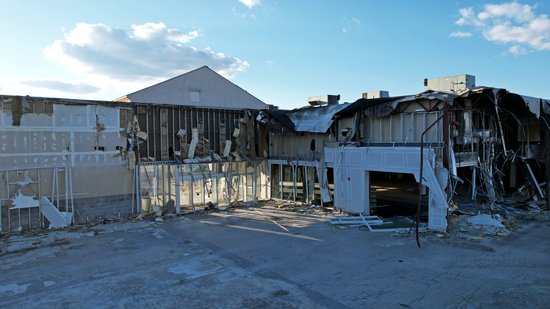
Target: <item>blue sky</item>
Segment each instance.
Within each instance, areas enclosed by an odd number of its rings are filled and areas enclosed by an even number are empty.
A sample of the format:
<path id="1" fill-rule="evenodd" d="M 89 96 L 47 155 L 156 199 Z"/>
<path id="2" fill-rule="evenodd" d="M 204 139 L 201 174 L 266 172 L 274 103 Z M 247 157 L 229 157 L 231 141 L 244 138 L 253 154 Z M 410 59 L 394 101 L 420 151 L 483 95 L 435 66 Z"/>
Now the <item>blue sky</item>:
<path id="1" fill-rule="evenodd" d="M 476 75 L 476 84 L 505 88 L 513 92 L 550 99 L 550 1 L 367 1 L 293 1 L 252 0 L 154 1 L 98 0 L 14 1 L 0 0 L 0 43 L 0 93 L 7 94 L 110 100 L 203 65 L 208 65 L 265 102 L 285 108 L 294 108 L 304 105 L 308 96 L 327 94 L 340 94 L 343 101 L 356 101 L 364 91 L 387 90 L 392 95 L 412 94 L 423 91 L 422 79 L 466 73 Z"/>

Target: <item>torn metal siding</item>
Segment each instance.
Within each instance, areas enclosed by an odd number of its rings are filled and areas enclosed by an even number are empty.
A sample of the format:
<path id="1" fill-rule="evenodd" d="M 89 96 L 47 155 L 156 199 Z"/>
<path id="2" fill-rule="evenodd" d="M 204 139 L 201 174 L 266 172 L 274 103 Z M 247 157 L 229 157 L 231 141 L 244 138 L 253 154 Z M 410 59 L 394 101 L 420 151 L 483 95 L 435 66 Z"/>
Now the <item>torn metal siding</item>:
<path id="1" fill-rule="evenodd" d="M 307 107 L 291 110 L 267 110 L 262 112 L 272 117 L 271 118 L 283 127 L 291 130 L 295 132 L 306 133 L 304 132 L 313 133 L 318 133 L 325 134 L 333 122 L 333 118 L 335 114 L 349 106 L 351 103 L 343 103 L 341 104 L 336 104 L 314 107 Z M 270 127 L 274 128 L 275 127 L 272 123 Z"/>
<path id="2" fill-rule="evenodd" d="M 332 124 L 333 122 L 333 116 L 339 111 L 347 107 L 350 103 L 344 103 L 340 104 L 337 104 L 311 108 L 311 107 L 298 109 L 287 112 L 287 116 L 294 123 L 294 131 L 298 132 L 321 133 L 326 133 Z"/>
<path id="3" fill-rule="evenodd" d="M 271 144 L 269 156 L 270 159 L 283 159 L 306 160 L 319 160 L 322 156 L 323 147 L 328 137 L 324 134 L 304 133 L 288 135 L 281 135 L 275 134 L 270 137 L 270 144 Z"/>
<path id="4" fill-rule="evenodd" d="M 256 119 L 258 113 L 254 111 L 227 109 L 199 108 L 184 106 L 157 105 L 139 104 L 134 103 L 136 107 L 137 117 L 140 129 L 147 135 L 147 139 L 141 139 L 138 144 L 140 160 L 153 161 L 184 160 L 188 158 L 189 145 L 192 141 L 193 130 L 196 129 L 197 139 L 195 147 L 196 153 L 192 154 L 191 158 L 215 154 L 223 158 L 226 142 L 229 141 L 229 153 L 235 152 L 246 158 L 266 157 L 268 144 L 260 141 L 259 137 L 266 134 L 262 128 L 263 124 Z"/>

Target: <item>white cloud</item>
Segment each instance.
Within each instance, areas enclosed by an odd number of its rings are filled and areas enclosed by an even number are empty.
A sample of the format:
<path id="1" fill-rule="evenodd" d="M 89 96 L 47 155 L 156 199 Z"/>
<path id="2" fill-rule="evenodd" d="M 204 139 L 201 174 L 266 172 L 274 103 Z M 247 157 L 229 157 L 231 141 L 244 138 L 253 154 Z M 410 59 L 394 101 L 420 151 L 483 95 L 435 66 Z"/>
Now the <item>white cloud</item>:
<path id="1" fill-rule="evenodd" d="M 116 28 L 112 28 L 104 24 L 91 24 L 79 23 L 76 27 L 68 32 L 63 39 L 57 40 L 43 50 L 47 58 L 59 62 L 79 74 L 94 74 L 120 80 L 152 79 L 161 77 L 165 78 L 175 76 L 204 65 L 208 65 L 214 70 L 222 73 L 227 77 L 231 77 L 235 74 L 246 70 L 249 66 L 248 62 L 216 52 L 209 48 L 201 50 L 186 44 L 201 35 L 199 30 L 195 30 L 185 33 L 167 27 L 162 23 L 148 23 L 141 25 L 132 25 L 130 32 Z"/>
<path id="2" fill-rule="evenodd" d="M 182 43 L 187 43 L 192 40 L 200 36 L 200 31 L 194 30 L 186 34 L 180 33 L 177 29 L 173 29 L 167 28 L 165 24 L 161 22 L 157 23 L 146 23 L 142 25 L 132 25 L 131 27 L 133 31 L 133 36 L 138 39 L 145 41 L 164 40 L 164 39 L 175 42 Z"/>
<path id="3" fill-rule="evenodd" d="M 472 33 L 470 32 L 455 31 L 450 34 L 450 37 L 461 38 L 467 38 L 472 36 Z"/>
<path id="4" fill-rule="evenodd" d="M 7 94 L 110 100 L 197 68 L 206 65 L 228 78 L 247 70 L 250 66 L 248 62 L 209 48 L 200 49 L 189 45 L 203 34 L 197 28 L 187 32 L 182 32 L 177 29 L 169 28 L 162 22 L 130 26 L 129 30 L 114 28 L 104 24 L 92 24 L 80 23 L 65 33 L 63 38 L 55 41 L 42 50 L 48 59 L 63 65 L 68 71 L 59 73 L 70 77 L 56 78 L 52 76 L 36 76 L 31 79 L 0 79 L 1 90 Z"/>
<path id="5" fill-rule="evenodd" d="M 504 44 L 510 44 L 508 52 L 515 55 L 521 55 L 526 54 L 530 50 L 550 51 L 550 20 L 546 14 L 536 15 L 534 5 L 522 4 L 516 1 L 500 4 L 487 4 L 478 12 L 472 8 L 464 8 L 459 10 L 459 17 L 454 24 L 461 26 L 470 26 L 474 29 L 482 33 L 484 38 L 489 41 Z"/>
<path id="6" fill-rule="evenodd" d="M 460 18 L 454 23 L 461 26 L 464 25 L 473 24 L 479 21 L 477 19 L 474 11 L 471 7 L 469 8 L 463 8 L 459 10 Z"/>
<path id="7" fill-rule="evenodd" d="M 262 5 L 261 4 L 261 0 L 239 0 L 240 4 L 241 3 L 250 9 L 256 6 Z"/>
<path id="8" fill-rule="evenodd" d="M 513 55 L 524 55 L 528 53 L 527 49 L 520 45 L 512 45 L 508 50 L 509 53 Z"/>
<path id="9" fill-rule="evenodd" d="M 535 16 L 533 12 L 533 7 L 529 5 L 523 5 L 517 2 L 509 2 L 511 3 L 497 4 L 488 4 L 484 6 L 484 11 L 480 12 L 477 17 L 481 20 L 486 20 L 494 18 L 505 18 L 513 20 L 519 22 L 524 22 L 532 20 Z"/>

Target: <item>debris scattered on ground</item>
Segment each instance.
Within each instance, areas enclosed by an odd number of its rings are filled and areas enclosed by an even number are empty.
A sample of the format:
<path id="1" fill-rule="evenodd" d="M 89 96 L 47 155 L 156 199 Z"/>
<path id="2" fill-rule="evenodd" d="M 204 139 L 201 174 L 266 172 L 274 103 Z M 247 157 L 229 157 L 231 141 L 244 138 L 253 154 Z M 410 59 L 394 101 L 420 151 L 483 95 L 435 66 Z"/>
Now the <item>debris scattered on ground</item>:
<path id="1" fill-rule="evenodd" d="M 272 293 L 273 296 L 282 296 L 290 294 L 288 290 L 277 290 Z"/>
<path id="2" fill-rule="evenodd" d="M 500 215 L 490 216 L 492 215 L 486 214 L 479 214 L 468 218 L 467 221 L 469 223 L 476 226 L 490 227 L 499 228 L 504 228 L 504 225 L 502 223 L 502 219 Z"/>

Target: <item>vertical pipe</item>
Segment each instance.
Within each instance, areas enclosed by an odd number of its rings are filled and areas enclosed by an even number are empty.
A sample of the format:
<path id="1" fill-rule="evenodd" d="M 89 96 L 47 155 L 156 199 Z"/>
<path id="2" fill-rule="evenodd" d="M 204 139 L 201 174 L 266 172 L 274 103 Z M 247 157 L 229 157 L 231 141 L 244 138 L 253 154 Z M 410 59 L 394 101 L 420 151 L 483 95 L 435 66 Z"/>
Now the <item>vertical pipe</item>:
<path id="1" fill-rule="evenodd" d="M 152 136 L 153 150 L 153 154 L 154 160 L 157 160 L 156 151 L 156 129 L 156 124 L 155 120 L 156 116 L 156 108 L 152 108 L 152 115 L 153 113 L 152 122 L 152 126 L 153 132 Z"/>
<path id="2" fill-rule="evenodd" d="M 190 201 L 192 208 L 193 211 L 195 211 L 194 196 L 194 182 L 193 169 L 193 165 L 191 165 L 190 172 L 191 177 L 190 184 Z"/>
<path id="3" fill-rule="evenodd" d="M 176 149 L 175 144 L 176 146 L 175 139 L 175 134 L 176 136 L 175 127 L 175 107 L 171 107 L 172 111 L 172 135 L 171 133 L 172 139 L 172 152 L 176 151 Z"/>
<path id="4" fill-rule="evenodd" d="M 41 187 L 41 176 L 40 169 L 37 169 L 37 183 L 38 197 L 40 198 L 42 196 Z M 39 210 L 38 213 L 38 219 L 40 223 L 41 218 L 41 214 Z M 0 211 L 1 213 L 1 208 Z M 1 232 L 1 228 L 0 230 Z M 72 192 L 71 193 L 72 195 Z"/>
<path id="5" fill-rule="evenodd" d="M 56 184 L 55 182 L 56 190 L 56 205 L 58 209 L 60 208 L 59 201 L 59 168 L 56 168 Z"/>
<path id="6" fill-rule="evenodd" d="M 9 190 L 9 172 L 7 171 L 5 172 L 6 180 L 6 192 L 8 196 L 7 197 L 9 198 L 10 191 Z M 12 231 L 11 230 L 11 213 L 9 209 L 9 207 L 7 212 L 8 218 L 8 232 Z M 1 208 L 0 211 L 1 213 Z M 1 220 L 0 223 L 1 225 Z"/>
<path id="7" fill-rule="evenodd" d="M 187 109 L 184 109 L 184 129 L 186 130 L 186 134 L 188 134 L 188 132 L 190 132 L 187 126 L 188 125 L 187 116 Z M 188 140 L 188 138 L 185 139 Z"/>
<path id="8" fill-rule="evenodd" d="M 150 155 L 150 150 L 151 132 L 149 126 L 149 118 L 151 114 L 151 108 L 147 108 L 146 111 L 146 130 L 148 135 L 147 142 L 147 159 L 148 161 L 151 156 Z"/>
<path id="9" fill-rule="evenodd" d="M 201 111 L 202 118 L 203 136 L 206 136 L 204 137 L 208 138 L 208 123 L 206 118 L 205 117 L 207 113 L 205 113 L 205 108 L 202 108 Z M 203 188 L 204 190 L 204 185 Z M 203 189 L 202 191 L 204 191 Z M 203 148 L 204 150 L 204 147 Z M 204 195 L 204 192 L 203 193 Z"/>
<path id="10" fill-rule="evenodd" d="M 306 166 L 303 167 L 304 171 L 305 187 L 306 199 L 306 203 L 308 203 L 310 202 L 309 189 L 308 172 L 308 167 Z"/>
<path id="11" fill-rule="evenodd" d="M 293 162 L 291 165 L 292 169 L 293 187 L 292 186 L 293 196 L 293 200 L 295 203 L 296 199 L 297 183 L 297 171 L 296 166 Z"/>
<path id="12" fill-rule="evenodd" d="M 494 99 L 493 103 L 494 103 L 497 121 L 501 137 L 503 150 L 504 150 L 504 154 L 507 155 L 507 149 L 505 141 L 505 138 L 501 121 L 499 113 L 498 101 L 499 103 L 498 95 L 495 91 L 494 93 Z"/>
<path id="13" fill-rule="evenodd" d="M 135 177 L 134 186 L 134 191 L 135 199 L 133 204 L 132 205 L 132 213 L 135 214 L 139 214 L 140 212 L 141 198 L 141 183 L 140 172 L 141 166 L 138 164 L 136 164 L 134 172 L 134 179 Z"/>
<path id="14" fill-rule="evenodd" d="M 211 131 L 210 127 L 211 123 L 211 111 L 210 109 L 206 109 L 206 113 L 207 117 L 206 120 L 204 120 L 207 124 L 207 132 L 206 136 L 208 137 L 209 145 L 208 144 L 209 148 L 208 151 L 210 152 L 213 140 L 211 136 Z M 203 111 L 203 118 L 204 116 L 204 109 Z"/>
<path id="15" fill-rule="evenodd" d="M 226 133 L 226 140 L 228 137 L 230 141 L 231 139 L 230 135 L 227 134 L 227 133 L 229 129 L 228 118 L 227 110 L 225 110 L 223 111 L 224 115 L 224 121 Z M 223 152 L 223 149 L 219 150 Z"/>
<path id="16" fill-rule="evenodd" d="M 182 128 L 181 112 L 181 107 L 179 107 L 178 110 L 178 130 Z"/>
<path id="17" fill-rule="evenodd" d="M 476 177 L 477 171 L 475 167 L 472 167 L 472 183 L 471 187 L 472 191 L 471 198 L 473 202 L 476 198 Z"/>
<path id="18" fill-rule="evenodd" d="M 67 165 L 64 169 L 65 183 L 65 212 L 68 212 L 68 207 L 69 203 L 68 198 L 69 200 L 68 191 L 68 174 L 67 170 L 68 168 Z"/>
<path id="19" fill-rule="evenodd" d="M 154 186 L 155 198 L 155 202 L 158 203 L 159 197 L 159 178 L 158 165 L 154 165 L 155 185 Z"/>
<path id="20" fill-rule="evenodd" d="M 72 169 L 69 165 L 69 183 L 70 197 L 71 209 L 72 217 L 71 224 L 74 225 L 75 223 L 74 203 L 73 190 L 72 173 Z"/>
<path id="21" fill-rule="evenodd" d="M 256 203 L 257 201 L 257 191 L 256 193 L 257 187 L 257 170 L 258 166 L 257 161 L 253 161 L 253 169 L 252 184 L 253 190 L 253 202 Z"/>
<path id="22" fill-rule="evenodd" d="M 229 178 L 229 184 L 230 184 L 228 188 L 229 196 L 229 200 L 231 204 L 232 199 L 233 200 L 231 195 L 234 190 L 232 189 L 234 189 L 233 184 L 234 186 L 233 179 L 233 161 L 230 161 L 229 164 L 229 174 L 228 180 Z"/>
<path id="23" fill-rule="evenodd" d="M 3 230 L 3 220 L 2 207 L 1 200 L 0 202 L 0 234 Z M 6 170 L 5 174 L 6 184 L 7 188 L 6 189 L 7 198 L 9 198 L 9 186 L 8 173 Z M 9 213 L 9 210 L 8 211 Z"/>
<path id="24" fill-rule="evenodd" d="M 220 138 L 220 130 L 221 116 L 220 118 L 221 113 L 219 109 L 217 111 L 217 115 L 215 125 L 217 129 L 217 133 L 215 132 L 216 143 L 215 144 L 217 148 L 217 152 L 218 154 L 222 155 L 223 149 L 220 148 L 221 142 L 219 136 Z"/>
<path id="25" fill-rule="evenodd" d="M 219 179 L 218 175 L 219 167 L 219 163 L 216 163 L 216 174 L 215 178 L 216 190 L 216 202 L 219 206 Z"/>
<path id="26" fill-rule="evenodd" d="M 443 165 L 446 169 L 450 170 L 449 166 L 449 162 L 451 162 L 450 153 L 451 153 L 450 148 L 450 120 L 451 122 L 449 108 L 446 104 L 443 110 L 443 140 L 444 146 L 443 161 Z"/>
<path id="27" fill-rule="evenodd" d="M 283 193 L 283 166 L 281 162 L 279 165 L 279 183 L 280 195 L 280 199 L 282 200 L 284 196 Z"/>
<path id="28" fill-rule="evenodd" d="M 207 180 L 204 174 L 203 175 L 201 182 L 201 195 L 202 199 L 201 199 L 203 207 L 205 204 L 206 206 L 206 188 Z M 199 168 L 200 168 L 202 169 L 203 168 L 199 166 Z"/>
<path id="29" fill-rule="evenodd" d="M 180 206 L 181 208 L 180 197 L 181 191 L 180 174 L 179 170 L 181 166 L 182 165 L 178 164 L 173 166 L 175 166 L 175 198 L 176 210 L 176 214 L 180 214 Z"/>

